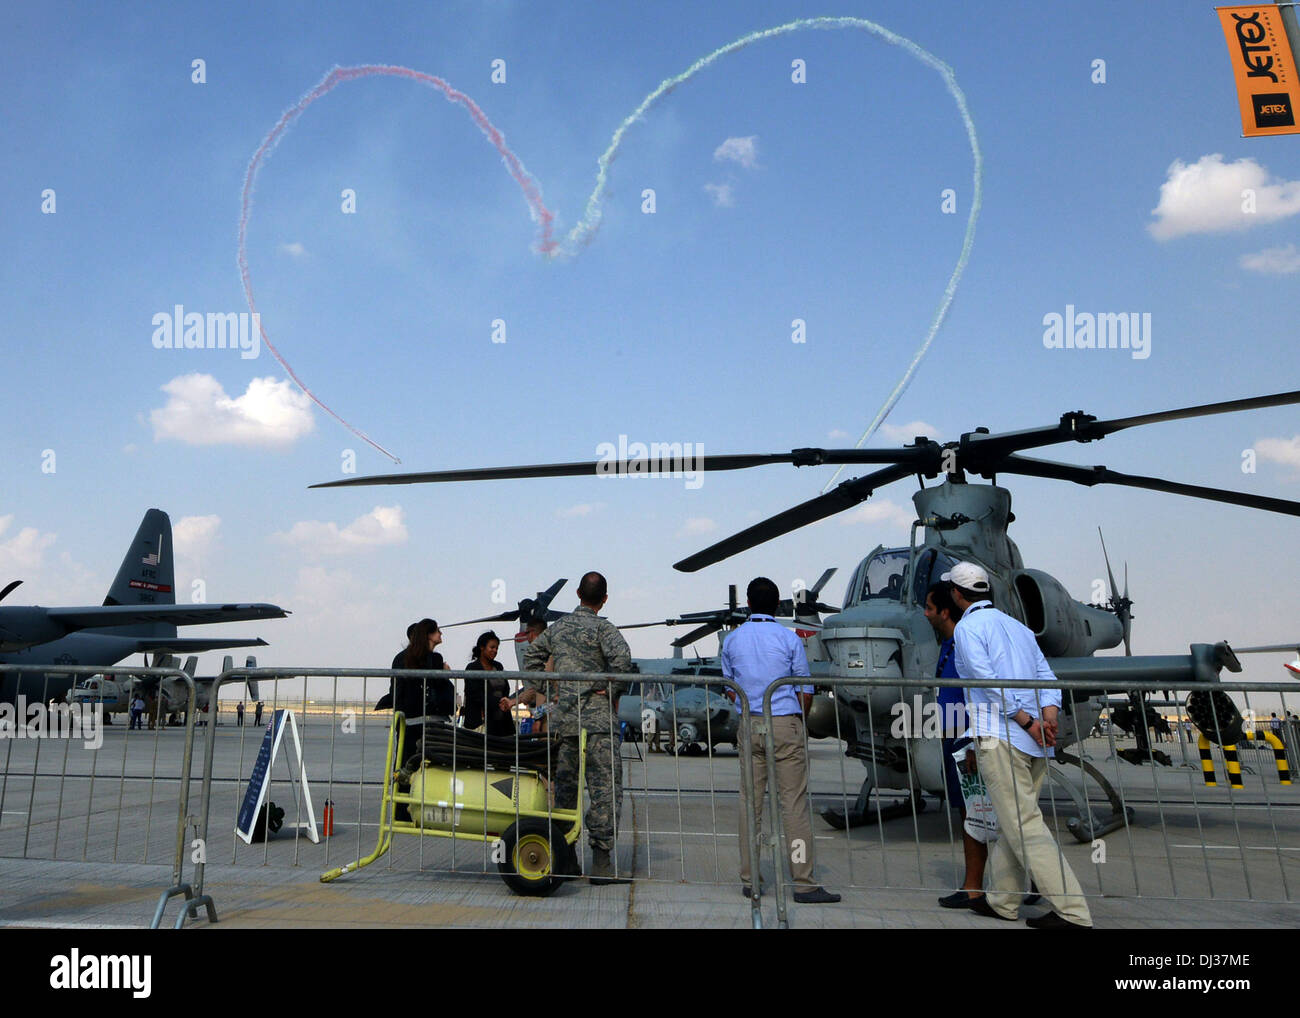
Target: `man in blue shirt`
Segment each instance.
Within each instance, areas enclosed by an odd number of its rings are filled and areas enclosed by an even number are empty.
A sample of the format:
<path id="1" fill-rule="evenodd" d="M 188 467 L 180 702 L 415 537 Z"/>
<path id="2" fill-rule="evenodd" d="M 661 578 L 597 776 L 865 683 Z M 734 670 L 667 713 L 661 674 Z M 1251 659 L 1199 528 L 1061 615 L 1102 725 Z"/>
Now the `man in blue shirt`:
<path id="1" fill-rule="evenodd" d="M 963 614 L 954 631 L 956 668 L 960 677 L 969 680 L 1042 680 L 1042 688 L 967 687 L 968 718 L 977 753 L 978 766 L 999 819 L 1000 835 L 990 854 L 992 887 L 983 899 L 974 899 L 969 907 L 979 914 L 1014 922 L 1029 874 L 1055 911 L 1026 921 L 1029 927 L 1048 929 L 1088 929 L 1093 923 L 1079 883 L 1044 822 L 1038 801 L 1056 734 L 1061 691 L 1030 629 L 994 607 L 987 571 L 973 562 L 960 562 L 940 578 L 953 582 L 952 598 Z"/>
<path id="2" fill-rule="evenodd" d="M 759 576 L 746 588 L 750 618 L 726 638 L 721 653 L 723 676 L 734 681 L 745 691 L 751 715 L 742 719 L 742 737 L 750 738 L 754 810 L 760 836 L 768 773 L 762 708 L 764 691 L 776 678 L 810 675 L 803 643 L 794 633 L 773 620 L 780 601 L 779 589 L 772 580 Z M 812 686 L 784 686 L 773 692 L 771 703 L 771 723 L 782 827 L 795 890 L 792 898 L 799 903 L 836 903 L 841 896 L 828 892 L 813 881 L 813 841 L 807 797 L 807 762 L 803 718 L 812 695 Z M 746 821 L 746 796 L 742 784 L 740 804 L 740 869 L 744 896 L 752 895 L 752 879 L 762 870 L 750 857 Z"/>

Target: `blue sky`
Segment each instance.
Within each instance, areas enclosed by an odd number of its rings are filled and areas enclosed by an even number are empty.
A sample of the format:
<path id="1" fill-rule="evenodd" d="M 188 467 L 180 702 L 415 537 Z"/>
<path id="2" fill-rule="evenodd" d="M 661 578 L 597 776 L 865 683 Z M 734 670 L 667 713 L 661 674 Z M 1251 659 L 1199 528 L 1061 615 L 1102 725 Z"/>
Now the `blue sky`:
<path id="1" fill-rule="evenodd" d="M 8 346 L 0 571 L 39 603 L 98 603 L 145 508 L 167 509 L 177 528 L 180 590 L 202 578 L 210 600 L 272 600 L 295 612 L 292 621 L 240 628 L 271 640 L 263 664 L 386 665 L 410 620 L 429 614 L 445 622 L 496 612 L 555 580 L 598 567 L 611 579 L 610 617 L 627 623 L 710 607 L 759 572 L 787 586 L 838 565 L 832 599 L 867 550 L 907 542 L 911 487 L 904 481 L 850 512 L 688 577 L 670 563 L 819 491 L 831 472 L 775 467 L 707 478 L 697 491 L 673 479 L 592 479 L 314 492 L 307 485 L 339 476 L 348 449 L 364 475 L 394 466 L 297 394 L 270 351 L 157 350 L 150 341 L 157 312 L 246 312 L 235 256 L 240 190 L 247 161 L 280 115 L 336 65 L 390 63 L 437 75 L 475 99 L 537 181 L 563 235 L 579 219 L 612 131 L 660 81 L 742 34 L 819 14 L 865 17 L 911 39 L 951 66 L 972 112 L 984 158 L 984 200 L 968 268 L 928 358 L 872 445 L 900 445 L 917 421 L 946 441 L 981 424 L 997 432 L 1050 423 L 1068 409 L 1117 416 L 1295 388 L 1300 138 L 1242 139 L 1226 46 L 1212 10 L 1184 3 L 809 5 L 723 2 L 709 5 L 391 4 L 381 14 L 359 5 L 41 5 L 11 15 L 0 75 L 9 142 L 0 180 L 9 256 L 0 267 Z M 544 259 L 520 190 L 462 108 L 412 82 L 374 77 L 342 85 L 303 113 L 258 176 L 248 242 L 252 285 L 268 336 L 323 402 L 417 469 L 594 458 L 602 441 L 693 442 L 714 453 L 852 444 L 876 413 L 921 341 L 960 250 L 972 193 L 972 157 L 958 112 L 937 73 L 866 32 L 809 30 L 756 44 L 700 72 L 630 128 L 611 170 L 600 230 L 575 258 Z M 1085 599 L 1103 571 L 1095 526 L 1104 526 L 1113 559 L 1130 563 L 1137 653 L 1180 652 L 1191 641 L 1271 642 L 1300 635 L 1287 593 L 1299 566 L 1297 519 L 1146 493 L 1024 479 L 1011 485 L 1022 554 Z M 1047 456 L 1208 485 L 1300 498 L 1300 426 L 1293 408 L 1157 426 Z M 1151 353 L 1045 349 L 1044 316 L 1078 311 L 1151 314 Z M 473 627 L 448 633 L 447 659 L 462 665 L 476 634 Z M 638 655 L 665 652 L 666 630 L 631 635 Z M 1282 675 L 1272 657 L 1247 668 L 1250 678 Z M 1243 188 L 1257 191 L 1257 212 L 1240 212 Z M 806 321 L 807 342 L 791 343 L 792 320 Z M 1244 450 L 1257 450 L 1257 472 L 1242 474 Z M 41 214 L 44 190 L 54 189 L 57 212 Z M 791 82 L 793 60 L 806 62 L 806 83 Z M 341 211 L 343 190 L 356 191 L 356 213 Z M 506 343 L 491 342 L 493 320 L 506 322 Z"/>

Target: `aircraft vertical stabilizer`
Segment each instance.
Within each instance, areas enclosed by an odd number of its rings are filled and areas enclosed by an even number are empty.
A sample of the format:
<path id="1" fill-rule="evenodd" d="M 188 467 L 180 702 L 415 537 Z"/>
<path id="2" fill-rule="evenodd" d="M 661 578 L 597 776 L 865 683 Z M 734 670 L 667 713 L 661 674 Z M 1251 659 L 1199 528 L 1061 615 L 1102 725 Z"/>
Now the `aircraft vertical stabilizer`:
<path id="1" fill-rule="evenodd" d="M 174 568 L 171 524 L 167 513 L 157 509 L 150 509 L 146 513 L 103 603 L 107 605 L 174 604 Z"/>
<path id="2" fill-rule="evenodd" d="M 168 513 L 152 507 L 146 513 L 130 545 L 104 601 L 104 605 L 175 605 L 172 527 Z M 166 623 L 156 622 L 100 629 L 105 634 L 151 638 L 175 638 L 176 626 Z"/>

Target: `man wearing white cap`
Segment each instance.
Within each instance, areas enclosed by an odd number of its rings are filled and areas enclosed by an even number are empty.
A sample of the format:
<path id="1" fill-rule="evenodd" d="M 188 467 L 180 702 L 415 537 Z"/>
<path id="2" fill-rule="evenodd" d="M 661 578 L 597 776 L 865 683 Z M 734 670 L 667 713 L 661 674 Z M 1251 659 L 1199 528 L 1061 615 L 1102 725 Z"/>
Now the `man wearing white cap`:
<path id="1" fill-rule="evenodd" d="M 1044 822 L 1038 800 L 1056 736 L 1061 693 L 1054 676 L 1031 631 L 1018 621 L 993 607 L 988 575 L 981 566 L 962 561 L 941 577 L 954 583 L 953 600 L 964 613 L 954 632 L 956 669 L 960 678 L 974 680 L 1042 680 L 1045 688 L 967 688 L 966 697 L 979 768 L 1003 831 L 990 853 L 992 888 L 983 900 L 974 899 L 970 908 L 980 914 L 1014 922 L 1021 897 L 1029 886 L 1026 870 L 1055 911 L 1026 921 L 1028 926 L 1045 929 L 1087 929 L 1093 925 L 1080 885 Z"/>

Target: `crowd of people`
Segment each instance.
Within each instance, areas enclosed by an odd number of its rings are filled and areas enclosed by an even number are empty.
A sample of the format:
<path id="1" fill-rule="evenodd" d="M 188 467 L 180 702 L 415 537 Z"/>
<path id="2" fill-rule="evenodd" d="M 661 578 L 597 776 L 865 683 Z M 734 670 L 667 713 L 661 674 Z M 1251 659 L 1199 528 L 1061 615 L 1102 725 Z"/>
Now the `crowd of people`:
<path id="1" fill-rule="evenodd" d="M 975 563 L 961 562 L 928 589 L 924 613 L 941 641 L 936 678 L 942 684 L 939 703 L 960 708 L 943 712 L 945 717 L 965 719 L 944 732 L 945 775 L 950 804 L 966 819 L 967 797 L 976 775 L 990 825 L 996 816 L 997 837 L 963 822 L 965 874 L 960 888 L 939 903 L 999 920 L 1015 920 L 1020 906 L 1046 897 L 1053 910 L 1027 921 L 1032 928 L 1089 929 L 1093 921 L 1078 881 L 1047 828 L 1037 801 L 1058 734 L 1061 691 L 1030 629 L 995 607 L 988 573 Z M 580 736 L 586 733 L 586 829 L 594 857 L 588 876 L 594 885 L 622 880 L 614 850 L 623 783 L 617 704 L 625 686 L 604 676 L 632 672 L 631 650 L 616 626 L 599 615 L 609 598 L 605 577 L 592 571 L 578 585 L 579 608 L 551 624 L 535 619 L 526 627 L 522 659 L 523 671 L 591 674 L 590 681 L 549 683 L 539 675 L 512 692 L 506 679 L 496 677 L 500 639 L 492 630 L 480 634 L 465 670 L 489 673 L 483 679 L 467 678 L 459 718 L 467 728 L 498 736 L 515 734 L 515 708 L 522 704 L 544 719 L 557 746 L 552 776 L 555 807 L 572 810 L 577 804 Z M 752 808 L 760 829 L 768 777 L 766 725 L 770 725 L 785 851 L 797 903 L 836 903 L 841 897 L 817 884 L 808 798 L 808 767 L 804 721 L 812 699 L 812 685 L 780 687 L 772 698 L 770 722 L 763 717 L 763 693 L 776 678 L 811 675 L 802 639 L 774 620 L 781 597 L 774 581 L 758 576 L 747 586 L 748 619 L 728 635 L 720 652 L 723 675 L 743 689 L 749 706 L 740 737 L 749 741 L 752 760 Z M 456 689 L 448 677 L 394 677 L 388 702 L 406 716 L 408 754 L 398 778 L 407 782 L 421 764 L 423 726 L 433 722 L 452 722 L 457 715 Z M 448 667 L 436 649 L 443 639 L 436 621 L 426 618 L 407 628 L 407 645 L 392 661 L 393 670 L 443 671 Z M 747 816 L 751 806 L 743 787 L 740 804 L 739 875 L 743 894 L 750 898 L 758 873 L 750 852 Z M 962 680 L 985 681 L 1010 675 L 1042 681 L 1037 689 L 962 688 Z"/>

